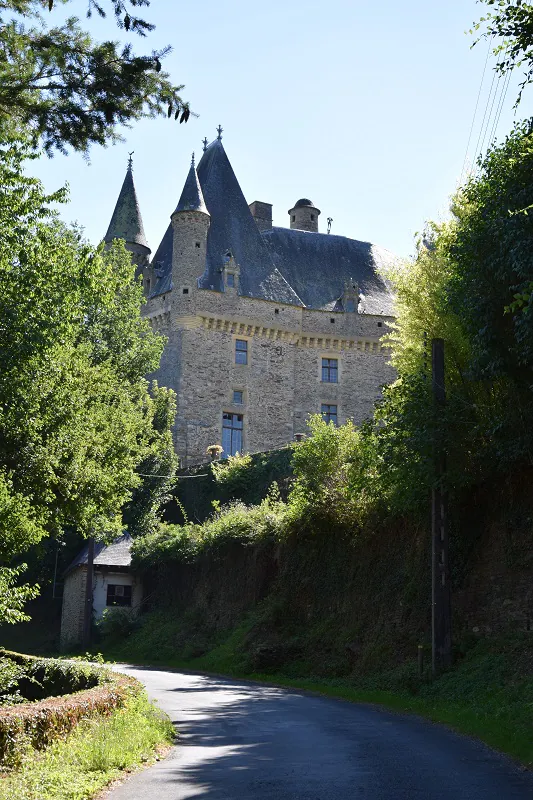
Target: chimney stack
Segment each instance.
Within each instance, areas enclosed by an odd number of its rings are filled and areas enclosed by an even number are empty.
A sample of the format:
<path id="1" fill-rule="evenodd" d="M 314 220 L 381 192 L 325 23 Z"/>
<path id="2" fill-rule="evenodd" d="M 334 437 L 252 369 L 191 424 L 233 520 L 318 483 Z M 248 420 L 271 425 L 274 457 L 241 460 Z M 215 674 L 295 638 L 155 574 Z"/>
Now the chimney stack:
<path id="1" fill-rule="evenodd" d="M 271 230 L 272 228 L 272 204 L 259 201 L 254 201 L 249 206 L 252 215 L 260 231 Z"/>

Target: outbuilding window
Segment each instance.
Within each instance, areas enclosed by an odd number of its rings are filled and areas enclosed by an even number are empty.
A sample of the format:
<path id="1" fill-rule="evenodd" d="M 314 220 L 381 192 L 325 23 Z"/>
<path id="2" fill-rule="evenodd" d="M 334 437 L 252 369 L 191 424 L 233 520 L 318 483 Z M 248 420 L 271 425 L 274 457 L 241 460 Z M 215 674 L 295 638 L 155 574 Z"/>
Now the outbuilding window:
<path id="1" fill-rule="evenodd" d="M 106 606 L 126 606 L 131 607 L 132 601 L 132 589 L 131 585 L 111 584 L 107 584 L 107 597 Z"/>
<path id="2" fill-rule="evenodd" d="M 227 276 L 227 286 L 230 287 L 234 287 L 235 285 L 235 277 L 234 273 L 228 273 Z"/>

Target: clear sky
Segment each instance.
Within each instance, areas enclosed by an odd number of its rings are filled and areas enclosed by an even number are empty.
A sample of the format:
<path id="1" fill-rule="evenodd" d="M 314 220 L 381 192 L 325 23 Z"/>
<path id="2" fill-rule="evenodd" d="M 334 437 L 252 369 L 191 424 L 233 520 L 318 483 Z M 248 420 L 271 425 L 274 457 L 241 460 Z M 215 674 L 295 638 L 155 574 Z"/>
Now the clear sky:
<path id="1" fill-rule="evenodd" d="M 427 219 L 442 219 L 460 176 L 487 51 L 486 41 L 470 49 L 474 37 L 465 33 L 487 8 L 473 0 L 383 0 L 272 0 L 266 3 L 241 0 L 202 0 L 192 3 L 169 0 L 155 0 L 141 15 L 158 25 L 146 40 L 131 36 L 138 53 L 171 43 L 173 51 L 163 64 L 176 82 L 185 84 L 183 96 L 200 116 L 182 125 L 165 119 L 144 121 L 123 131 L 126 141 L 110 148 L 92 148 L 89 165 L 80 155 L 45 157 L 31 167 L 50 191 L 68 181 L 71 201 L 61 212 L 66 221 L 79 221 L 94 244 L 104 236 L 125 174 L 128 151 L 134 150 L 134 176 L 149 244 L 155 252 L 182 189 L 193 149 L 200 158 L 202 137 L 215 138 L 217 124 L 224 126 L 223 143 L 248 202 L 258 200 L 273 203 L 274 224 L 288 225 L 287 211 L 299 197 L 309 197 L 321 210 L 321 230 L 326 231 L 326 217 L 333 217 L 332 232 L 379 244 L 404 257 L 413 252 L 413 237 Z M 513 78 L 497 130 L 501 137 L 513 124 L 517 80 Z M 105 23 L 94 18 L 88 25 L 96 38 L 121 38 L 111 16 Z M 492 76 L 489 63 L 470 149 L 473 156 Z M 526 90 L 518 116 L 531 115 L 531 93 Z M 77 0 L 66 8 L 83 17 L 86 0 Z"/>

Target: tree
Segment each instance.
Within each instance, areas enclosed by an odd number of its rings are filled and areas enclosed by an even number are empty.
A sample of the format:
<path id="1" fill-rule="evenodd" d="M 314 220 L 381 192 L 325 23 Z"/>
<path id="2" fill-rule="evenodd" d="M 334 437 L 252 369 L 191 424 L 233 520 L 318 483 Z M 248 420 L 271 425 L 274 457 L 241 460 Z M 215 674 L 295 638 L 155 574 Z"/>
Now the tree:
<path id="1" fill-rule="evenodd" d="M 65 153 L 69 147 L 86 153 L 94 143 L 102 145 L 119 139 L 118 128 L 141 118 L 167 115 L 186 122 L 190 114 L 189 105 L 180 98 L 181 87 L 172 83 L 168 74 L 161 69 L 161 61 L 170 51 L 169 47 L 144 56 L 135 55 L 130 44 L 120 47 L 116 41 L 96 43 L 75 17 L 69 18 L 64 24 L 53 27 L 47 24 L 42 12 L 46 8 L 51 17 L 55 12 L 54 0 L 0 0 L 0 133 L 30 132 L 34 145 L 41 143 L 50 155 L 55 149 Z M 136 6 L 149 6 L 149 0 L 105 0 L 111 4 L 119 27 L 143 36 L 154 27 L 131 12 Z M 94 12 L 105 17 L 103 5 L 93 0 L 88 0 L 88 17 Z M 62 5 L 72 0 L 61 0 Z"/>
<path id="2" fill-rule="evenodd" d="M 5 144 L 0 151 L 0 399 L 0 591 L 6 620 L 15 620 L 25 596 L 31 596 L 31 588 L 16 589 L 13 584 L 21 569 L 12 559 L 47 535 L 59 535 L 67 526 L 85 536 L 103 532 L 110 536 L 122 531 L 122 508 L 142 481 L 135 469 L 158 450 L 153 431 L 158 429 L 161 441 L 168 445 L 173 395 L 154 388 L 151 394 L 145 375 L 157 369 L 164 339 L 154 334 L 141 316 L 142 288 L 135 279 L 131 258 L 121 242 L 114 242 L 110 252 L 88 246 L 77 231 L 65 227 L 50 209 L 50 202 L 64 199 L 64 191 L 48 197 L 39 182 L 21 173 L 27 153 L 19 144 Z M 166 403 L 169 414 L 161 412 Z"/>
<path id="3" fill-rule="evenodd" d="M 521 83 L 516 105 L 520 102 L 522 91 L 525 86 L 533 81 L 533 4 L 519 0 L 481 0 L 487 5 L 494 9 L 473 26 L 475 30 L 486 28 L 483 36 L 499 40 L 494 50 L 498 58 L 496 69 L 502 73 L 506 73 L 517 67 L 524 67 L 524 79 Z"/>

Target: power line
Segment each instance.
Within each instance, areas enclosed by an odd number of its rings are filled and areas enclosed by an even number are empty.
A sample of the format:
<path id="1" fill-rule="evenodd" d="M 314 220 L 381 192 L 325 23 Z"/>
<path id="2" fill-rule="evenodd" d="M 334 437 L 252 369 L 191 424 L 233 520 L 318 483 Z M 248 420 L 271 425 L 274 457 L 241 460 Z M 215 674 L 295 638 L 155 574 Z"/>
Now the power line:
<path id="1" fill-rule="evenodd" d="M 484 65 L 480 84 L 469 133 L 467 145 L 459 182 L 461 184 L 467 160 L 470 144 L 475 122 L 485 76 L 487 66 L 492 47 L 493 35 L 489 40 L 487 52 Z"/>
<path id="2" fill-rule="evenodd" d="M 500 119 L 510 82 L 511 77 L 512 69 L 510 69 L 507 74 L 502 85 L 502 88 L 499 102 L 497 106 L 494 122 L 489 141 L 488 146 L 495 139 Z"/>
<path id="3" fill-rule="evenodd" d="M 495 99 L 501 78 L 501 75 L 498 75 L 495 90 L 493 95 L 493 90 L 496 74 L 494 71 L 490 90 L 486 105 L 484 114 L 476 146 L 475 153 L 476 160 L 482 153 L 487 132 L 491 117 Z"/>

